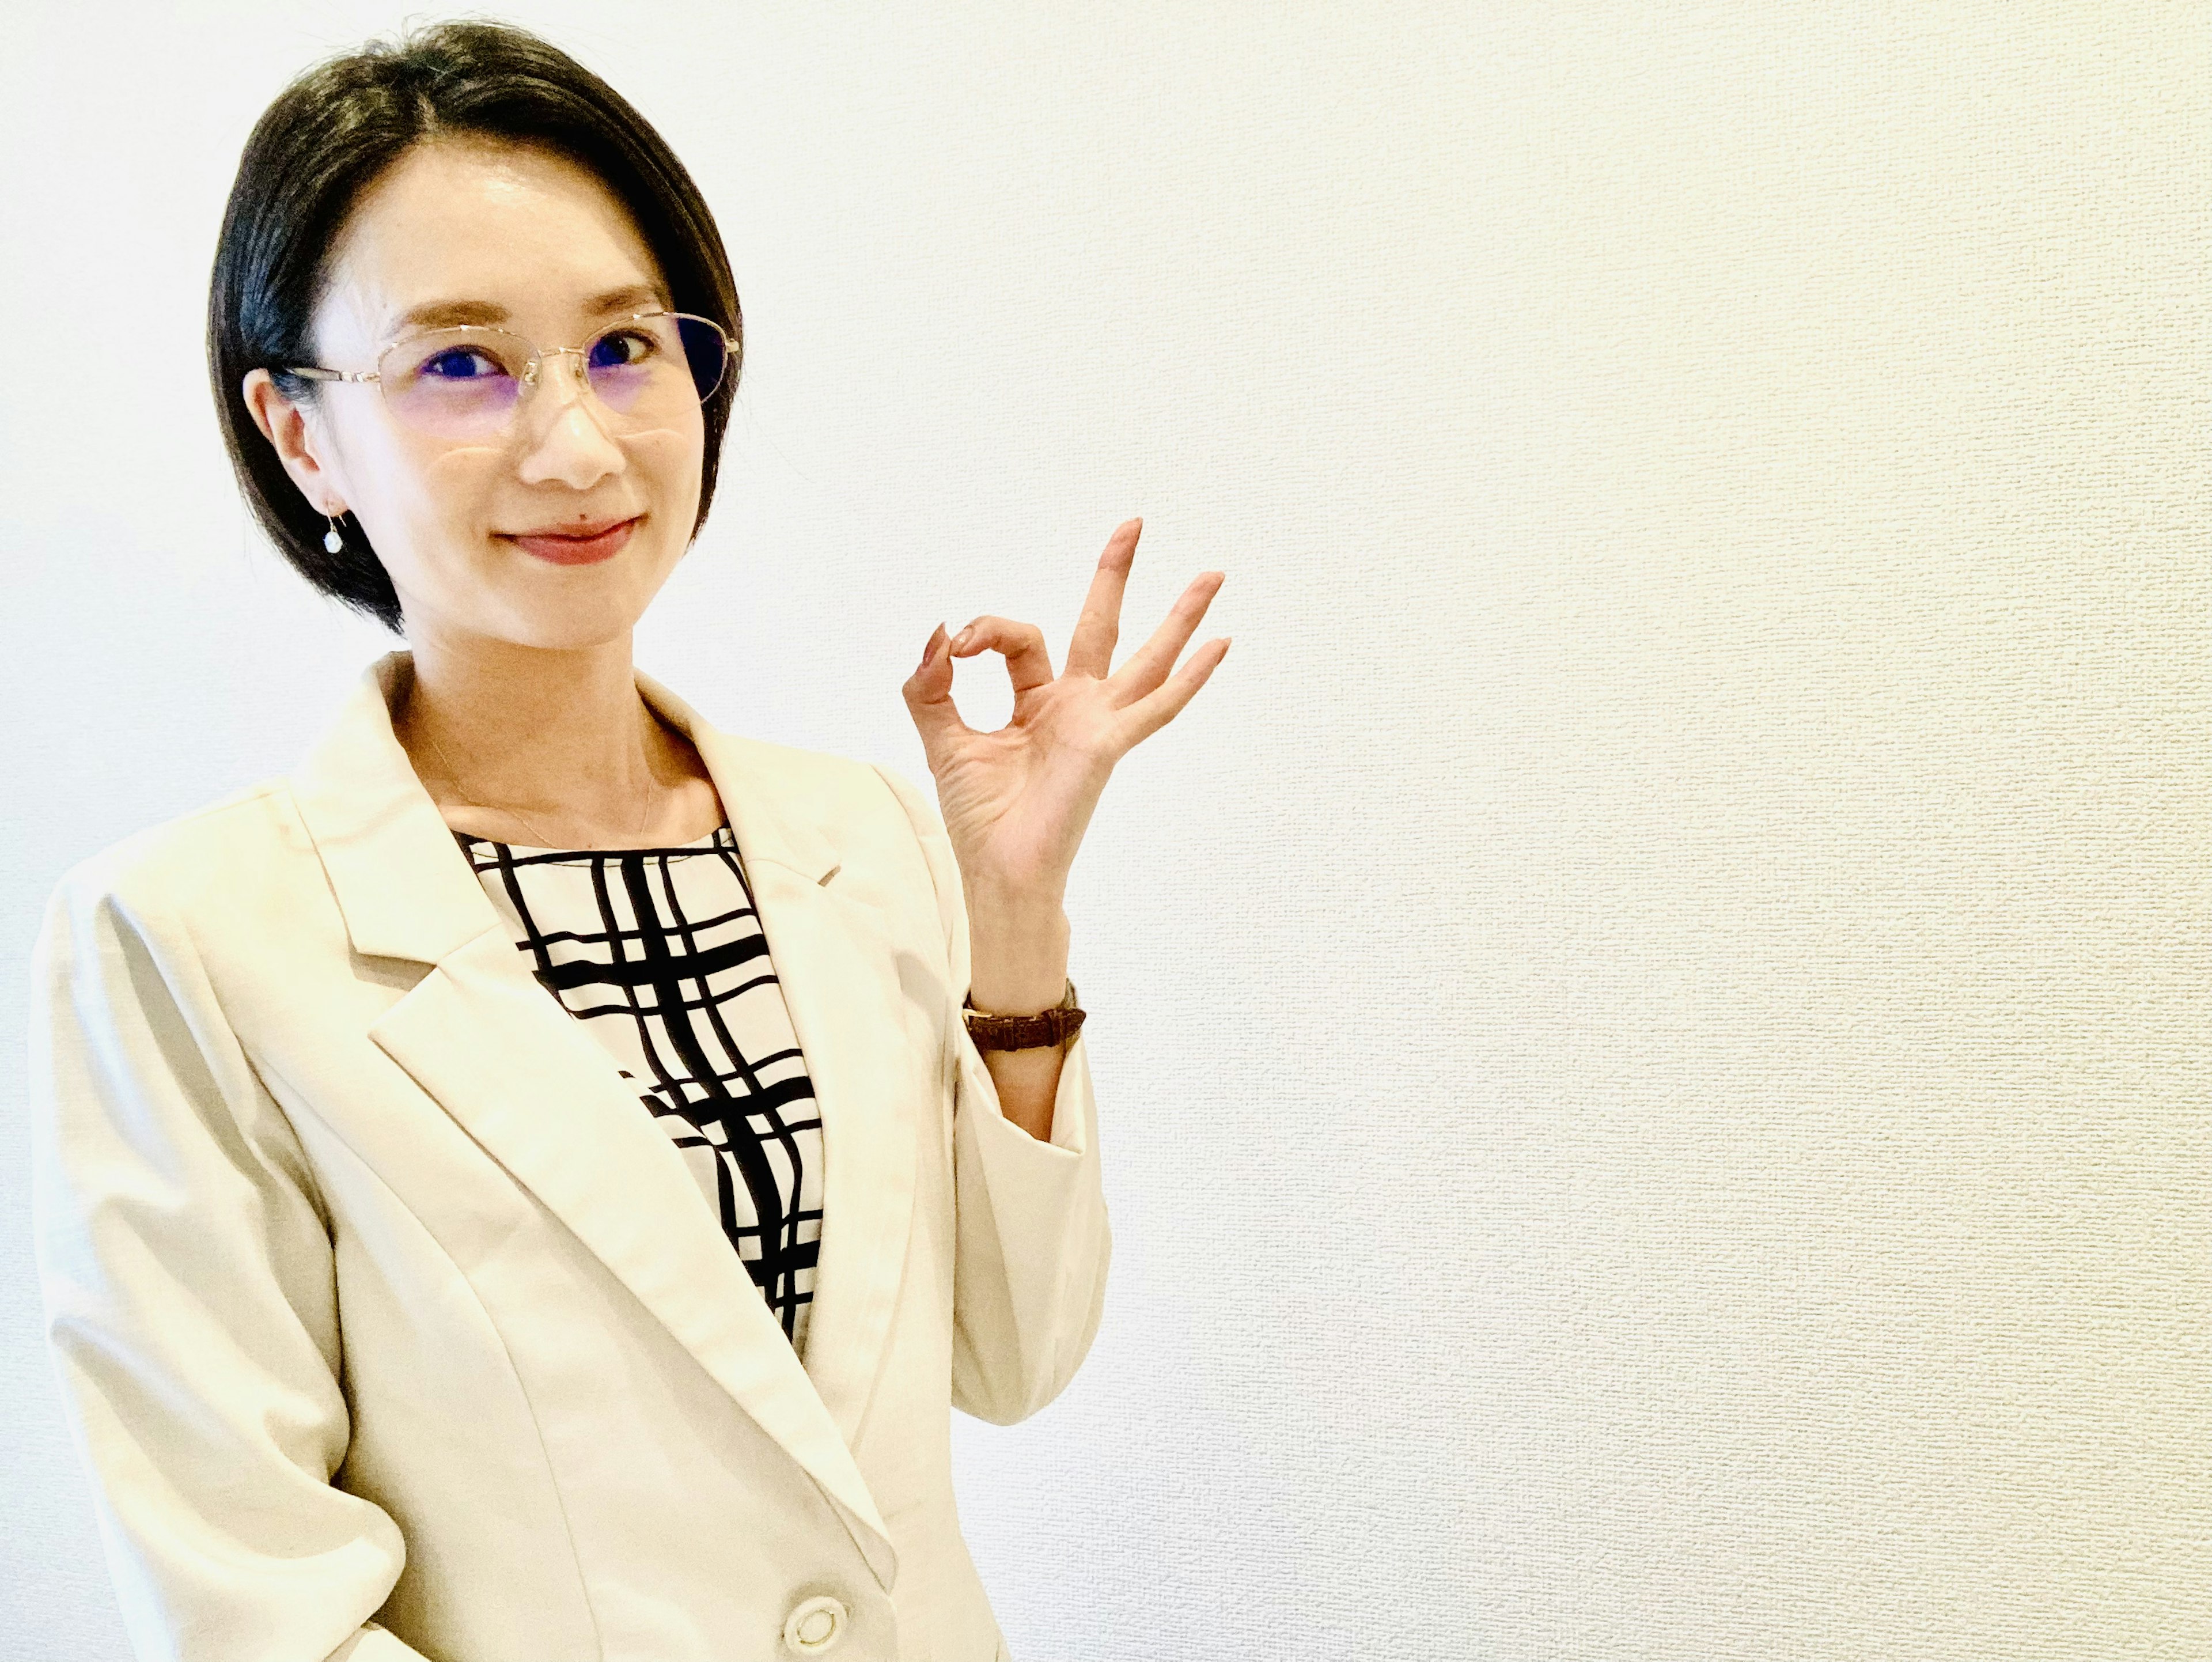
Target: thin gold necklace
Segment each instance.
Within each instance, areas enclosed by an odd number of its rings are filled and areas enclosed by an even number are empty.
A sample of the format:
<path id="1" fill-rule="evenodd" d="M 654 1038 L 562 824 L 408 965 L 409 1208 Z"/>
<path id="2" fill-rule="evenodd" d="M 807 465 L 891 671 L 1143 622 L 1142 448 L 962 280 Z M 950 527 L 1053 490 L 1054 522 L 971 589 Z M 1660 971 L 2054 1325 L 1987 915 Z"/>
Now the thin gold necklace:
<path id="1" fill-rule="evenodd" d="M 541 831 L 516 809 L 498 807 L 476 801 L 464 795 L 463 805 L 509 814 L 540 841 L 534 846 L 547 849 L 557 849 L 562 845 L 545 838 Z M 446 770 L 448 778 L 459 788 L 461 782 L 442 746 L 427 728 L 421 728 Z M 641 817 L 632 833 L 634 842 L 640 838 L 649 818 L 652 803 L 651 786 L 649 782 L 643 796 Z"/>

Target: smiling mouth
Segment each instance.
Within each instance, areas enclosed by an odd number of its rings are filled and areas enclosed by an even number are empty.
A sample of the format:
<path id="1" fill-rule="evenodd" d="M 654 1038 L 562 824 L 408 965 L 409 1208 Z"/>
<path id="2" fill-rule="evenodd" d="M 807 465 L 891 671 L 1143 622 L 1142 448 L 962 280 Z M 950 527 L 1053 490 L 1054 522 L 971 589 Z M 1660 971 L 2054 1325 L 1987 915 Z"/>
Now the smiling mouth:
<path id="1" fill-rule="evenodd" d="M 580 536 L 557 533 L 501 533 L 503 537 L 537 557 L 558 564 L 587 564 L 607 559 L 620 551 L 643 516 L 639 515 L 616 523 L 590 535 Z"/>

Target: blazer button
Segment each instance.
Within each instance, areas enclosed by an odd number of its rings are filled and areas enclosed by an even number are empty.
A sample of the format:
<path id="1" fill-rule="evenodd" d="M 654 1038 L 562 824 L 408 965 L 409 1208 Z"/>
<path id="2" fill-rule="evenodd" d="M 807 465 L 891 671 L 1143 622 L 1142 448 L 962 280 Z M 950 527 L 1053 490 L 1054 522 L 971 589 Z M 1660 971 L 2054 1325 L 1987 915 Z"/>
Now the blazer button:
<path id="1" fill-rule="evenodd" d="M 803 1601 L 790 1611 L 781 1633 L 786 1647 L 799 1655 L 811 1657 L 827 1653 L 841 1641 L 849 1618 L 846 1606 L 834 1597 L 818 1596 Z"/>

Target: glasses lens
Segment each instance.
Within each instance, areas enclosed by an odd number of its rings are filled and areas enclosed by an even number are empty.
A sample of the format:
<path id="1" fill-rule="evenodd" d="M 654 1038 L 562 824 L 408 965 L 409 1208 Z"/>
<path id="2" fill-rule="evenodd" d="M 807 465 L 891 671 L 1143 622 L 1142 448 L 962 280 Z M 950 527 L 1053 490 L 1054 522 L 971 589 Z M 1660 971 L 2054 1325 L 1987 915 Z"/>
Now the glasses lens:
<path id="1" fill-rule="evenodd" d="M 660 316 L 629 320 L 597 336 L 586 350 L 584 369 L 600 401 L 611 411 L 644 420 L 666 413 L 684 414 L 691 399 L 677 332 L 672 321 Z"/>
<path id="2" fill-rule="evenodd" d="M 464 326 L 429 332 L 393 345 L 379 362 L 378 373 L 386 401 L 400 421 L 423 432 L 451 439 L 477 439 L 495 436 L 504 429 L 514 411 L 532 351 L 528 343 L 505 332 L 484 327 Z"/>
<path id="3" fill-rule="evenodd" d="M 690 418 L 720 379 L 722 350 L 720 332 L 704 320 L 675 314 L 656 314 L 629 319 L 597 336 L 586 350 L 586 372 L 597 395 L 608 408 L 637 424 L 680 423 Z"/>
<path id="4" fill-rule="evenodd" d="M 721 329 L 708 319 L 681 314 L 672 314 L 681 337 L 698 399 L 703 403 L 716 391 L 727 370 L 729 357 L 727 340 Z"/>

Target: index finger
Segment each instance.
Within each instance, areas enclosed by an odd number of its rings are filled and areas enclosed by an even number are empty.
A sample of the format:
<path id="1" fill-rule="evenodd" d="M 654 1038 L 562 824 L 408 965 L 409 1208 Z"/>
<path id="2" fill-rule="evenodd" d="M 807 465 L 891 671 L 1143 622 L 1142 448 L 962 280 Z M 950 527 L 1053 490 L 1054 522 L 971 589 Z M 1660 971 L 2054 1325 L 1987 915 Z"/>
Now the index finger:
<path id="1" fill-rule="evenodd" d="M 1109 673 L 1126 585 L 1142 527 L 1141 518 L 1135 518 L 1116 528 L 1103 552 L 1073 636 L 1065 662 L 1066 672 L 1085 673 L 1103 679 Z"/>

